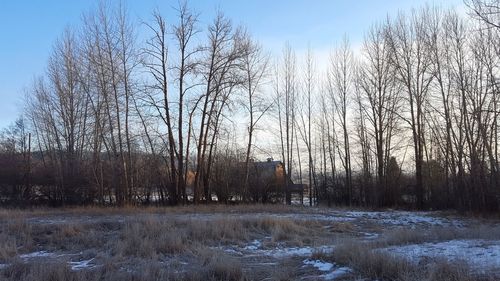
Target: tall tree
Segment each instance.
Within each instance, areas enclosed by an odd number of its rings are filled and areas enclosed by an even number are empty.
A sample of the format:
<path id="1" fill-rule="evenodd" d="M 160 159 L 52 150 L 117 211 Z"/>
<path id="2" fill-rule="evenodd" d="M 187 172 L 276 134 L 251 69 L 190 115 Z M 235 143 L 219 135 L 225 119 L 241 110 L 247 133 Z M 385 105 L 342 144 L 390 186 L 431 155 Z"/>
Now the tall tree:
<path id="1" fill-rule="evenodd" d="M 348 107 L 351 99 L 350 95 L 352 90 L 353 74 L 354 65 L 352 51 L 351 52 L 347 37 L 344 37 L 343 41 L 340 47 L 335 50 L 331 57 L 328 75 L 329 86 L 331 98 L 338 118 L 337 120 L 342 130 L 343 146 L 343 153 L 338 152 L 345 172 L 345 189 L 344 196 L 347 203 L 352 204 L 353 195 L 352 180 L 351 157 L 349 137 L 348 126 Z"/>
<path id="2" fill-rule="evenodd" d="M 262 47 L 258 43 L 252 42 L 251 38 L 247 37 L 248 42 L 244 43 L 248 46 L 248 51 L 242 60 L 242 65 L 244 73 L 244 79 L 243 88 L 246 93 L 246 98 L 243 100 L 242 105 L 246 110 L 249 116 L 248 131 L 248 140 L 246 148 L 244 172 L 243 194 L 244 200 L 248 199 L 249 164 L 252 150 L 254 134 L 258 123 L 270 108 L 272 104 L 263 97 L 262 87 L 267 74 L 269 58 L 263 51 Z"/>
<path id="3" fill-rule="evenodd" d="M 371 195 L 376 203 L 381 206 L 390 206 L 395 204 L 395 190 L 388 190 L 387 173 L 388 162 L 391 155 L 391 146 L 397 119 L 397 115 L 396 111 L 400 103 L 399 93 L 400 89 L 396 87 L 395 73 L 395 69 L 390 63 L 391 52 L 388 40 L 384 35 L 385 29 L 384 25 L 375 25 L 370 29 L 365 38 L 362 51 L 363 56 L 358 69 L 356 81 L 360 94 L 360 98 L 359 102 L 360 110 L 364 111 L 362 115 L 366 117 L 362 124 L 360 124 L 362 128 L 368 128 L 361 134 L 368 133 L 369 138 L 374 140 L 377 177 L 376 180 L 376 189 Z M 360 135 L 364 142 L 366 136 Z"/>
<path id="4" fill-rule="evenodd" d="M 390 57 L 393 65 L 395 68 L 398 79 L 403 86 L 406 93 L 406 103 L 408 107 L 409 118 L 404 117 L 410 127 L 412 134 L 415 164 L 415 174 L 416 182 L 415 186 L 417 198 L 417 207 L 421 210 L 424 206 L 425 187 L 423 180 L 423 168 L 425 149 L 425 109 L 428 99 L 429 87 L 433 77 L 430 73 L 429 69 L 432 63 L 428 44 L 426 40 L 427 24 L 428 16 L 431 12 L 430 8 L 424 8 L 418 11 L 413 11 L 410 15 L 400 14 L 395 21 L 389 25 L 386 33 L 387 39 L 390 43 L 392 53 Z"/>

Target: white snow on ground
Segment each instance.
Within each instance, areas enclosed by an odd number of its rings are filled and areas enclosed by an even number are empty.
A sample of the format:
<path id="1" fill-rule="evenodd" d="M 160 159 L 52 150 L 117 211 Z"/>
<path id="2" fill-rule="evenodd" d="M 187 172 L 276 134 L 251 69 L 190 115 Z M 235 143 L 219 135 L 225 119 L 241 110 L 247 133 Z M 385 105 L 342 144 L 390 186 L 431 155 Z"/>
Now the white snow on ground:
<path id="1" fill-rule="evenodd" d="M 318 269 L 319 271 L 324 272 L 328 272 L 320 276 L 326 280 L 334 280 L 347 274 L 352 272 L 352 269 L 351 269 L 347 267 L 340 267 L 333 269 L 335 265 L 335 264 L 330 263 L 319 260 L 317 260 L 307 259 L 303 261 L 304 265 L 307 265 L 312 266 Z"/>
<path id="2" fill-rule="evenodd" d="M 76 271 L 84 269 L 89 269 L 94 267 L 96 266 L 90 263 L 95 259 L 93 257 L 92 259 L 79 261 L 73 262 L 69 262 L 69 266 L 70 265 L 72 270 Z"/>
<path id="3" fill-rule="evenodd" d="M 158 215 L 153 214 L 144 217 L 156 216 L 160 219 L 177 219 L 181 220 L 190 219 L 206 221 L 229 218 L 232 219 L 250 219 L 258 217 L 280 218 L 286 218 L 298 220 L 312 220 L 334 222 L 352 222 L 358 220 L 371 220 L 378 224 L 415 227 L 415 225 L 424 224 L 434 226 L 446 226 L 463 227 L 464 223 L 460 220 L 441 217 L 439 213 L 433 212 L 387 211 L 346 211 L 317 209 L 313 209 L 313 213 L 268 213 L 264 212 L 260 213 L 219 213 L 207 214 L 203 213 Z M 35 217 L 26 219 L 28 223 L 50 224 L 85 223 L 104 221 L 123 223 L 128 218 L 132 218 L 132 216 L 123 215 L 119 216 L 111 215 L 97 218 L 90 216 L 69 216 L 64 217 L 56 216 L 49 218 L 43 218 Z M 141 217 L 135 216 L 136 219 Z"/>
<path id="4" fill-rule="evenodd" d="M 312 266 L 316 268 L 320 271 L 330 271 L 333 267 L 334 266 L 332 263 L 324 262 L 320 260 L 317 260 L 305 259 L 303 262 L 304 265 L 308 265 Z"/>
<path id="5" fill-rule="evenodd" d="M 271 256 L 277 258 L 289 257 L 294 256 L 306 257 L 310 256 L 315 252 L 332 252 L 334 246 L 323 246 L 319 247 L 294 247 L 278 248 L 266 250 L 263 249 L 252 252 L 259 255 L 264 255 Z"/>
<path id="6" fill-rule="evenodd" d="M 463 227 L 463 223 L 461 221 L 438 217 L 438 216 L 430 212 L 417 212 L 397 211 L 377 212 L 355 211 L 348 211 L 344 212 L 345 216 L 353 218 L 360 218 L 376 220 L 381 223 L 385 224 L 394 225 L 408 226 L 415 227 L 416 224 L 427 224 L 433 226 L 448 226 Z"/>
<path id="7" fill-rule="evenodd" d="M 376 238 L 380 237 L 380 234 L 378 233 L 362 232 L 360 233 L 364 235 L 364 239 L 369 240 L 378 239 Z"/>
<path id="8" fill-rule="evenodd" d="M 50 257 L 54 256 L 54 253 L 52 253 L 45 251 L 36 251 L 38 252 L 34 252 L 26 254 L 20 255 L 20 258 L 24 260 L 32 259 L 35 258 Z"/>
<path id="9" fill-rule="evenodd" d="M 314 220 L 321 221 L 342 222 L 349 222 L 354 221 L 357 219 L 355 218 L 347 217 L 341 214 L 275 214 L 270 216 L 270 217 L 279 218 L 286 218 L 298 220 Z"/>
<path id="10" fill-rule="evenodd" d="M 331 246 L 309 247 L 310 246 L 302 247 L 282 247 L 282 246 L 270 249 L 261 249 L 262 245 L 260 241 L 254 240 L 252 243 L 242 248 L 237 246 L 223 247 L 216 247 L 223 250 L 228 253 L 237 255 L 241 256 L 252 257 L 265 256 L 277 258 L 283 258 L 296 256 L 303 257 L 307 257 L 311 256 L 314 252 L 323 252 L 328 253 L 333 251 L 334 246 L 330 245 Z"/>
<path id="11" fill-rule="evenodd" d="M 241 256 L 243 256 L 243 253 L 242 252 L 237 250 L 233 248 L 226 248 L 223 250 L 227 253 L 236 255 Z M 216 246 L 215 248 L 217 248 Z"/>
<path id="12" fill-rule="evenodd" d="M 58 255 L 54 253 L 45 251 L 36 251 L 38 252 L 34 252 L 26 254 L 21 255 L 18 257 L 24 261 L 24 262 L 28 262 L 32 259 L 43 258 L 57 258 L 77 255 L 79 254 L 62 254 Z M 90 263 L 95 259 L 93 258 L 88 260 L 74 261 L 69 261 L 68 264 L 71 268 L 72 270 L 76 271 L 78 270 L 94 268 L 96 265 Z M 0 269 L 2 269 L 10 265 L 8 264 L 0 264 Z"/>
<path id="13" fill-rule="evenodd" d="M 244 247 L 245 250 L 256 250 L 262 247 L 262 243 L 258 240 L 253 240 L 251 244 Z"/>
<path id="14" fill-rule="evenodd" d="M 478 273 L 486 273 L 500 270 L 500 240 L 491 241 L 485 240 L 453 240 L 444 242 L 415 244 L 400 246 L 392 246 L 381 250 L 405 257 L 412 261 L 417 262 L 426 257 L 435 258 L 443 258 L 452 261 L 460 261 L 462 260 L 468 263 L 472 270 Z"/>
<path id="15" fill-rule="evenodd" d="M 329 253 L 333 251 L 334 245 L 325 245 L 317 247 L 312 247 L 308 246 L 302 247 L 288 247 L 279 244 L 277 247 L 268 249 L 263 248 L 263 241 L 255 239 L 247 245 L 243 247 L 236 245 L 229 246 L 215 247 L 223 250 L 228 253 L 237 255 L 242 256 L 265 256 L 277 258 L 291 257 L 294 256 L 307 257 L 311 256 L 314 252 L 322 252 Z M 272 237 L 265 237 L 265 239 L 269 239 Z"/>
<path id="16" fill-rule="evenodd" d="M 59 218 L 55 217 L 57 218 L 49 218 L 45 219 L 37 218 L 31 218 L 27 219 L 28 224 L 29 223 L 44 224 L 63 224 L 67 223 L 67 220 L 63 218 Z"/>
<path id="17" fill-rule="evenodd" d="M 341 277 L 345 275 L 353 272 L 353 270 L 351 268 L 347 267 L 341 267 L 337 268 L 333 271 L 328 273 L 321 276 L 322 277 L 326 280 L 334 280 Z"/>

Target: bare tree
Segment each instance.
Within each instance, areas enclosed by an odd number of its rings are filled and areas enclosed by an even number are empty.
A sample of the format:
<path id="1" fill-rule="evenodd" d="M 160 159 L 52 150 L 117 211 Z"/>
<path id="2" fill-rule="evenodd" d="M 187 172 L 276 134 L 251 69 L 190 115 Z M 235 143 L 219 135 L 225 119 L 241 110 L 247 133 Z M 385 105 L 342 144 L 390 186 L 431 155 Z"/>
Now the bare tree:
<path id="1" fill-rule="evenodd" d="M 186 183 L 187 162 L 188 148 L 184 149 L 184 116 L 185 96 L 197 85 L 196 83 L 188 84 L 187 79 L 194 74 L 199 63 L 196 55 L 201 52 L 201 48 L 191 46 L 195 37 L 200 31 L 197 27 L 198 15 L 189 10 L 186 2 L 183 2 L 178 9 L 179 22 L 174 28 L 174 33 L 177 44 L 180 59 L 178 65 L 173 68 L 177 71 L 177 80 L 179 93 L 178 100 L 178 137 L 178 145 L 177 170 L 178 174 L 177 178 L 178 194 L 182 195 L 183 203 L 187 204 Z M 191 121 L 187 126 L 191 128 Z"/>
<path id="2" fill-rule="evenodd" d="M 315 64 L 313 54 L 311 48 L 309 47 L 307 52 L 304 73 L 304 94 L 300 96 L 302 99 L 298 106 L 298 112 L 297 121 L 298 123 L 297 130 L 306 146 L 308 161 L 308 172 L 309 194 L 309 205 L 313 206 L 313 195 L 314 191 L 313 176 L 313 170 L 314 166 L 312 146 L 312 139 L 313 105 L 312 101 L 314 97 L 315 87 Z M 298 153 L 300 149 L 297 147 Z"/>
<path id="3" fill-rule="evenodd" d="M 210 170 L 212 163 L 212 157 L 216 143 L 215 141 L 218 134 L 221 114 L 228 102 L 228 98 L 235 88 L 236 85 L 241 84 L 241 78 L 236 73 L 240 68 L 240 61 L 247 51 L 243 39 L 245 36 L 241 29 L 234 29 L 231 21 L 219 12 L 215 19 L 208 29 L 208 43 L 206 47 L 206 54 L 205 63 L 203 63 L 203 78 L 205 86 L 205 91 L 201 99 L 201 113 L 200 128 L 198 134 L 196 169 L 196 174 L 194 186 L 194 201 L 199 203 L 201 192 L 200 192 L 202 182 L 206 202 L 211 200 L 209 184 L 210 184 Z"/>
<path id="4" fill-rule="evenodd" d="M 275 86 L 277 98 L 276 102 L 278 106 L 278 112 L 280 131 L 280 141 L 282 149 L 282 153 L 286 170 L 285 192 L 288 196 L 288 190 L 290 187 L 292 181 L 293 163 L 293 143 L 294 139 L 296 103 L 295 103 L 297 94 L 296 75 L 296 58 L 294 53 L 289 44 L 284 47 L 282 60 L 278 72 L 278 78 Z M 287 204 L 291 204 L 291 199 L 287 196 L 286 201 Z"/>
<path id="5" fill-rule="evenodd" d="M 396 111 L 400 106 L 399 88 L 397 88 L 395 77 L 395 69 L 390 63 L 391 50 L 388 41 L 384 35 L 384 26 L 380 25 L 375 25 L 370 29 L 365 38 L 363 46 L 363 56 L 358 69 L 356 81 L 359 92 L 359 97 L 358 104 L 361 110 L 360 115 L 365 117 L 360 124 L 360 138 L 362 142 L 362 147 L 366 147 L 367 137 L 374 140 L 377 177 L 376 188 L 372 193 L 371 198 L 379 205 L 383 205 L 390 206 L 395 204 L 396 195 L 394 190 L 388 190 L 389 186 L 386 178 L 388 161 L 391 154 L 391 146 L 397 119 L 397 115 Z M 367 166 L 367 156 L 363 155 L 363 166 Z"/>
<path id="6" fill-rule="evenodd" d="M 348 106 L 350 102 L 352 89 L 354 63 L 352 54 L 347 37 L 344 37 L 342 44 L 332 55 L 330 61 L 330 66 L 328 74 L 328 79 L 330 95 L 331 100 L 338 118 L 337 120 L 342 130 L 343 144 L 343 153 L 340 153 L 340 148 L 338 148 L 341 161 L 345 171 L 345 189 L 344 196 L 346 196 L 346 202 L 351 205 L 353 197 L 351 159 L 349 138 L 348 125 Z"/>
<path id="7" fill-rule="evenodd" d="M 416 182 L 415 186 L 417 198 L 417 207 L 421 209 L 424 207 L 424 203 L 425 187 L 423 181 L 423 168 L 425 149 L 425 109 L 428 99 L 429 86 L 433 78 L 429 71 L 432 63 L 428 46 L 426 41 L 427 21 L 430 8 L 425 8 L 418 12 L 414 11 L 409 15 L 401 14 L 398 17 L 392 24 L 388 25 L 386 36 L 390 43 L 392 53 L 390 57 L 393 65 L 395 67 L 398 79 L 403 86 L 406 93 L 406 103 L 408 106 L 409 117 L 404 117 L 411 129 L 414 149 Z"/>
<path id="8" fill-rule="evenodd" d="M 500 30 L 500 3 L 496 0 L 466 0 L 465 3 L 471 11 L 473 15 L 477 17 L 484 22 L 489 26 Z"/>
<path id="9" fill-rule="evenodd" d="M 259 122 L 271 107 L 272 103 L 265 99 L 262 92 L 262 86 L 267 75 L 269 58 L 266 54 L 264 54 L 261 46 L 257 43 L 252 42 L 248 36 L 246 44 L 248 49 L 247 54 L 242 58 L 242 63 L 245 79 L 243 86 L 243 88 L 246 92 L 246 98 L 243 100 L 242 105 L 247 111 L 249 116 L 248 131 L 248 140 L 246 148 L 244 173 L 243 196 L 244 200 L 247 200 L 249 196 L 248 192 L 249 168 L 249 163 L 252 151 L 254 133 Z"/>

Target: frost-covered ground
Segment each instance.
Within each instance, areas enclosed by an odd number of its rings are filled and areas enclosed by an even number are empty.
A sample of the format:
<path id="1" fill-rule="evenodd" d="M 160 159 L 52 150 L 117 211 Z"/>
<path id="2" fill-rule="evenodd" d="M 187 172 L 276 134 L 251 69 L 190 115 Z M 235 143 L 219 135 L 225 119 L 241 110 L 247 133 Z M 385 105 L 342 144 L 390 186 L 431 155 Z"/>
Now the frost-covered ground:
<path id="1" fill-rule="evenodd" d="M 463 219 L 444 217 L 438 212 L 420 212 L 398 211 L 364 211 L 332 210 L 324 208 L 313 208 L 309 209 L 299 208 L 300 212 L 285 212 L 281 213 L 263 212 L 240 213 L 242 212 L 212 213 L 164 214 L 115 215 L 101 216 L 97 218 L 99 221 L 120 222 L 124 222 L 129 219 L 144 218 L 184 219 L 207 220 L 211 220 L 225 218 L 234 218 L 241 219 L 259 217 L 287 218 L 301 220 L 314 220 L 328 222 L 371 222 L 379 225 L 392 226 L 407 226 L 413 228 L 420 226 L 446 226 L 463 227 L 466 223 Z M 50 217 L 32 217 L 27 219 L 28 223 L 43 224 L 60 224 L 80 222 L 95 222 L 96 217 L 88 215 L 76 216 L 55 215 Z"/>
<path id="2" fill-rule="evenodd" d="M 486 240 L 480 239 L 470 240 L 454 240 L 439 242 L 415 244 L 398 246 L 393 246 L 383 249 L 383 250 L 396 255 L 402 256 L 414 262 L 420 262 L 426 259 L 436 260 L 441 259 L 446 259 L 452 262 L 465 262 L 476 272 L 480 274 L 487 274 L 497 272 L 500 268 L 500 240 Z"/>
<path id="3" fill-rule="evenodd" d="M 260 206 L 247 210 L 243 207 L 221 207 L 196 211 L 168 209 L 113 211 L 99 210 L 24 212 L 15 215 L 1 214 L 0 227 L 0 264 L 0 276 L 20 264 L 44 263 L 47 267 L 62 266 L 74 275 L 83 272 L 100 272 L 106 270 L 116 270 L 115 275 L 127 280 L 145 271 L 144 267 L 154 266 L 156 271 L 166 271 L 167 276 L 187 280 L 192 272 L 204 268 L 202 274 L 219 274 L 217 270 L 254 280 L 376 280 L 355 265 L 335 260 L 336 248 L 348 242 L 360 244 L 368 252 L 387 253 L 398 259 L 405 259 L 419 266 L 444 260 L 457 264 L 467 264 L 473 275 L 500 278 L 500 235 L 500 229 L 497 221 L 460 217 L 456 215 L 437 212 L 381 211 L 348 210 L 320 208 L 277 208 Z"/>

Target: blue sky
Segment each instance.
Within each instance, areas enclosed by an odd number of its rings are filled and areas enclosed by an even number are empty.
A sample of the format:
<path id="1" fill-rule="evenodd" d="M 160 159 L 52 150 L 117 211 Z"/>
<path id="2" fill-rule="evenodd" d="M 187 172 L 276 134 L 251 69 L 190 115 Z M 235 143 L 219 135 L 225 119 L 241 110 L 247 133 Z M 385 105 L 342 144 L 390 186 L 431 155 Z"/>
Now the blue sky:
<path id="1" fill-rule="evenodd" d="M 278 53 L 287 40 L 298 53 L 306 50 L 309 43 L 317 54 L 325 53 L 341 40 L 344 33 L 348 35 L 353 46 L 359 45 L 365 32 L 373 23 L 384 19 L 388 15 L 394 15 L 400 10 L 409 10 L 413 7 L 420 7 L 426 3 L 462 9 L 462 0 L 444 0 L 438 1 L 410 0 L 278 0 L 193 0 L 188 2 L 192 8 L 201 13 L 201 25 L 205 26 L 219 8 L 236 23 L 243 24 L 271 53 Z M 13 122 L 21 112 L 24 93 L 35 76 L 44 73 L 46 64 L 52 45 L 67 26 L 79 26 L 82 13 L 90 10 L 98 4 L 98 0 L 0 0 L 0 129 Z M 123 0 L 133 20 L 140 22 L 150 19 L 151 11 L 156 8 L 169 20 L 176 21 L 175 12 L 171 7 L 177 6 L 178 0 Z M 323 57 L 318 54 L 318 61 Z"/>

